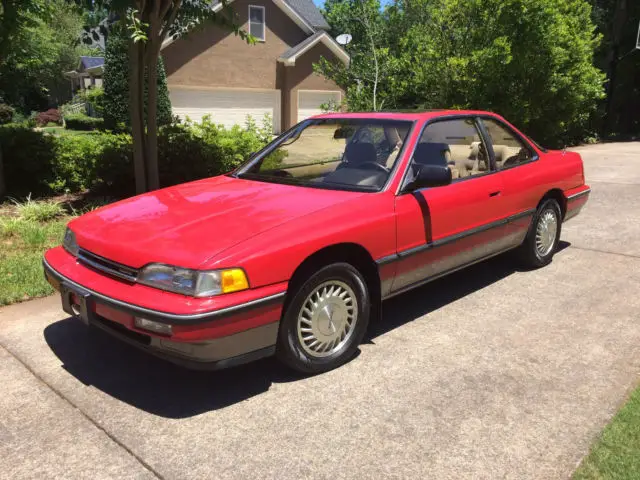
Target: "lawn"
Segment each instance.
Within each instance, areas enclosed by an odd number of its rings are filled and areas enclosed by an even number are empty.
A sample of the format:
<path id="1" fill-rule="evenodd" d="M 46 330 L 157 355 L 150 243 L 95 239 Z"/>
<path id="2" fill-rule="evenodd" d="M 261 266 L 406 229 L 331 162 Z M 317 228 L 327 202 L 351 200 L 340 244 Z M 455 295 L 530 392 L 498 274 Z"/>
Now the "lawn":
<path id="1" fill-rule="evenodd" d="M 90 131 L 72 130 L 59 126 L 54 127 L 43 127 L 42 130 L 44 132 L 51 135 L 62 136 L 67 136 L 72 135 L 76 136 L 89 135 L 93 135 L 97 133 L 94 131 Z"/>
<path id="2" fill-rule="evenodd" d="M 46 249 L 60 244 L 66 224 L 72 217 L 61 204 L 53 201 L 40 202 L 28 201 L 19 205 L 5 204 L 0 210 L 0 305 L 5 305 L 47 295 L 54 292 L 44 278 L 42 268 L 42 255 Z"/>
<path id="3" fill-rule="evenodd" d="M 631 394 L 627 402 L 600 435 L 589 454 L 583 461 L 573 476 L 573 480 L 617 479 L 622 480 L 640 479 L 640 387 Z"/>

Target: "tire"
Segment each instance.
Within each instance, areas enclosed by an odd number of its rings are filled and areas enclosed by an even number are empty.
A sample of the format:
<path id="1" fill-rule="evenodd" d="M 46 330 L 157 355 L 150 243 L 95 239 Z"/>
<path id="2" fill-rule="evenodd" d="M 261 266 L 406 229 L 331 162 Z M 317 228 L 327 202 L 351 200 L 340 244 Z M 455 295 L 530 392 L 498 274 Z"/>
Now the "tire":
<path id="1" fill-rule="evenodd" d="M 335 263 L 324 267 L 307 278 L 294 292 L 290 302 L 287 302 L 279 331 L 276 355 L 284 364 L 293 369 L 306 374 L 322 373 L 337 368 L 353 358 L 367 330 L 371 308 L 369 293 L 366 283 L 360 272 L 348 263 Z"/>
<path id="2" fill-rule="evenodd" d="M 546 199 L 539 206 L 534 217 L 526 237 L 518 252 L 522 262 L 526 267 L 533 268 L 539 268 L 548 265 L 552 260 L 553 256 L 557 250 L 561 232 L 562 218 L 561 208 L 555 199 Z M 555 221 L 555 236 L 552 231 L 545 229 L 544 223 L 550 226 Z M 551 238 L 545 236 L 551 233 Z M 551 244 L 548 243 L 552 240 Z"/>

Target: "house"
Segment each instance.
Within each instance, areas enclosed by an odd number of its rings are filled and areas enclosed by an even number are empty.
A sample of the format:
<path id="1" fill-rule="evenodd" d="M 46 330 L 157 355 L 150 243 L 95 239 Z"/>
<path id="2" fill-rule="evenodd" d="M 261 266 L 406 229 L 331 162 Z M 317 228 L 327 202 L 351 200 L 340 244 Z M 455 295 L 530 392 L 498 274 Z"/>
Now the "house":
<path id="1" fill-rule="evenodd" d="M 81 56 L 77 70 L 63 73 L 65 77 L 70 79 L 71 83 L 71 89 L 73 95 L 80 89 L 85 90 L 93 86 L 102 86 L 102 79 L 104 71 L 104 57 Z"/>
<path id="2" fill-rule="evenodd" d="M 272 117 L 274 133 L 279 133 L 307 117 L 320 113 L 322 104 L 341 101 L 343 92 L 336 84 L 313 71 L 313 65 L 323 57 L 330 61 L 348 63 L 350 57 L 328 32 L 329 25 L 311 0 L 230 0 L 229 6 L 235 14 L 237 23 L 257 39 L 256 45 L 248 45 L 239 37 L 213 24 L 199 28 L 179 38 L 165 41 L 162 48 L 170 95 L 174 114 L 197 121 L 207 114 L 211 115 L 214 121 L 225 125 L 244 124 L 248 115 L 260 122 L 266 112 Z"/>

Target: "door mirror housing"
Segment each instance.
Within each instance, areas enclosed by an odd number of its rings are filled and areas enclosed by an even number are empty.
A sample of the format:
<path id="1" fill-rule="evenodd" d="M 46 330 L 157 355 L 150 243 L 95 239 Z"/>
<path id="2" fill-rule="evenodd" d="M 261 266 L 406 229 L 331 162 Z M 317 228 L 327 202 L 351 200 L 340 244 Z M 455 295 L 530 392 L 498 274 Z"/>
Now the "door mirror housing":
<path id="1" fill-rule="evenodd" d="M 451 184 L 452 180 L 451 170 L 447 166 L 433 165 L 420 165 L 418 171 L 413 179 L 403 188 L 403 192 L 408 192 L 417 190 L 423 188 L 445 186 Z"/>

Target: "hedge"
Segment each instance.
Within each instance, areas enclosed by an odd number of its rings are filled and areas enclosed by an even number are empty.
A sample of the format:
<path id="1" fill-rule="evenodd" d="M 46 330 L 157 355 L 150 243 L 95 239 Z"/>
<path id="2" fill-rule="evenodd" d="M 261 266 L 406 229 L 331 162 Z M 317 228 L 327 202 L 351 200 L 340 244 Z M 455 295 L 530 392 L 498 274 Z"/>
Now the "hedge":
<path id="1" fill-rule="evenodd" d="M 135 193 L 135 182 L 133 177 L 132 144 L 130 135 L 125 133 L 98 132 L 82 135 L 70 135 L 54 136 L 33 130 L 23 125 L 9 124 L 0 127 L 0 145 L 2 145 L 7 189 L 7 195 L 18 197 L 32 193 L 36 195 L 91 190 L 97 193 L 107 193 L 112 196 L 127 196 Z M 179 123 L 160 128 L 159 134 L 159 165 L 161 185 L 166 186 L 225 173 L 236 167 L 253 152 L 263 147 L 271 138 L 269 122 L 259 129 L 253 121 L 244 128 L 237 126 L 227 129 L 205 118 L 202 123 Z"/>
<path id="2" fill-rule="evenodd" d="M 83 114 L 79 113 L 77 114 L 69 114 L 64 116 L 65 126 L 67 129 L 85 131 L 98 130 L 104 128 L 104 120 L 101 118 L 90 117 L 90 116 Z"/>

